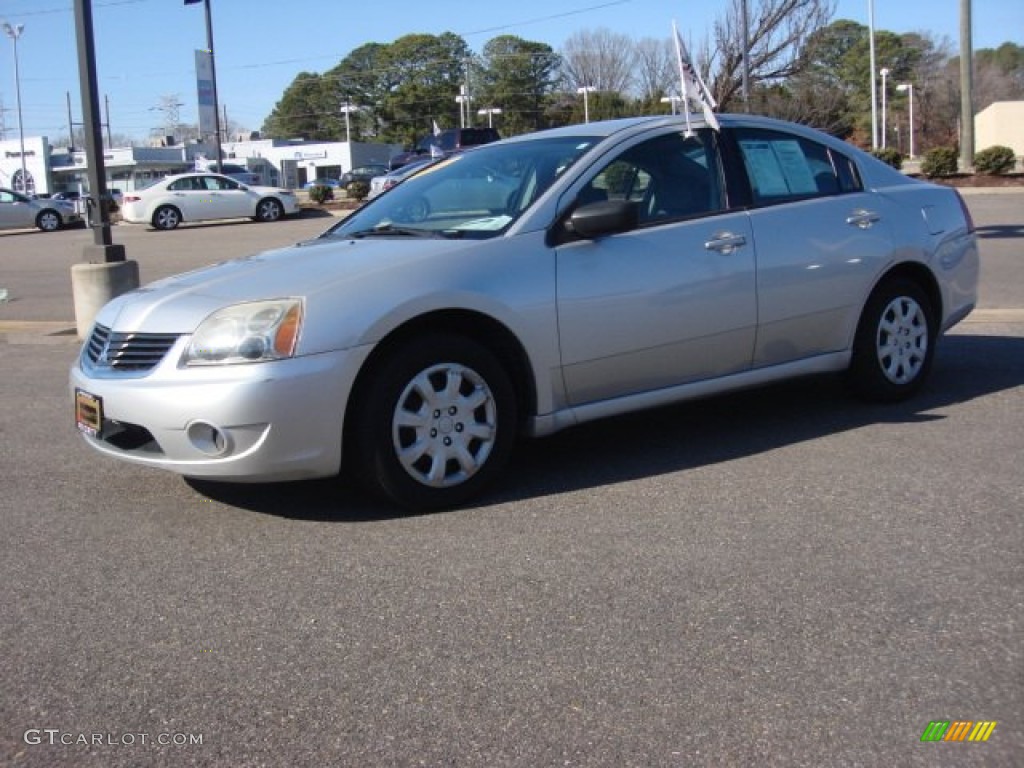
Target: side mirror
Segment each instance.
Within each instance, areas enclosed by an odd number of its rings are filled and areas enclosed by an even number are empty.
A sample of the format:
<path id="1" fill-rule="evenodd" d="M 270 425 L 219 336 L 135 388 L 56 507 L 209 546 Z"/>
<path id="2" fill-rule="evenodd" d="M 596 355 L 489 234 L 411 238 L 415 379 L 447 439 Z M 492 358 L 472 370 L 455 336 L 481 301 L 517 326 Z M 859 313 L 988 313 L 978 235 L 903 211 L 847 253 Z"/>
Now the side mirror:
<path id="1" fill-rule="evenodd" d="M 567 222 L 567 228 L 581 238 L 592 239 L 607 235 L 629 231 L 636 228 L 639 222 L 638 207 L 635 202 L 614 200 L 591 203 L 581 206 L 572 212 Z"/>

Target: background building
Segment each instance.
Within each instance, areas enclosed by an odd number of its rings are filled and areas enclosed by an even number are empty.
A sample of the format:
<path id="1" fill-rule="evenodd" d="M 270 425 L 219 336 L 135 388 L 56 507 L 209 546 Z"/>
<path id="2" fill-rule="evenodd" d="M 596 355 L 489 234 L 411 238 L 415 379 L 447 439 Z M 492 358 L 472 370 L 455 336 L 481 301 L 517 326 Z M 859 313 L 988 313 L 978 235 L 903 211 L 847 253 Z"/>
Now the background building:
<path id="1" fill-rule="evenodd" d="M 254 139 L 222 143 L 224 162 L 242 166 L 259 176 L 261 184 L 298 188 L 311 179 L 327 177 L 336 178 L 355 167 L 372 164 L 386 165 L 391 156 L 401 151 L 401 145 L 351 142 L 317 142 Z M 215 148 L 208 144 L 192 142 L 158 147 L 126 147 L 103 150 L 108 189 L 127 192 L 146 186 L 156 178 L 192 170 L 215 156 Z M 85 191 L 88 185 L 86 152 L 52 147 L 47 137 L 25 137 L 25 154 L 26 188 L 29 194 L 50 195 L 60 192 Z M 21 188 L 22 160 L 19 140 L 0 141 L 0 187 Z"/>

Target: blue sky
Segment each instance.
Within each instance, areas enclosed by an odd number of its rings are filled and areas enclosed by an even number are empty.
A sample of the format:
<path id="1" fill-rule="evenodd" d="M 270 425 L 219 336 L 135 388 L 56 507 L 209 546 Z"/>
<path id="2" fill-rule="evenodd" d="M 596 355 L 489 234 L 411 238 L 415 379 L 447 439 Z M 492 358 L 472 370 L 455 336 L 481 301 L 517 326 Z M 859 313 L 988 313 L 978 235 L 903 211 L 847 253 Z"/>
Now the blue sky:
<path id="1" fill-rule="evenodd" d="M 457 0 L 358 2 L 343 0 L 211 0 L 219 94 L 230 120 L 252 130 L 258 129 L 285 89 L 300 71 L 324 72 L 364 42 L 390 42 L 406 33 L 455 31 L 475 50 L 500 33 L 545 42 L 557 50 L 568 36 L 579 30 L 605 28 L 634 37 L 669 37 L 674 18 L 686 40 L 700 41 L 728 0 L 519 0 L 509 3 L 480 3 Z M 92 0 L 100 91 L 109 101 L 111 129 L 116 133 L 145 138 L 163 119 L 157 108 L 164 96 L 179 96 L 181 121 L 197 122 L 193 50 L 206 46 L 203 4 L 185 6 L 182 0 Z M 26 26 L 18 45 L 21 74 L 22 109 L 26 135 L 66 136 L 68 128 L 66 93 L 70 91 L 74 121 L 81 119 L 72 0 L 0 0 L 0 19 Z M 959 0 L 874 0 L 875 27 L 896 32 L 926 31 L 959 43 Z M 1020 0 L 973 0 L 974 48 L 994 47 L 1007 40 L 1024 46 L 1024 2 Z M 17 138 L 17 120 L 12 43 L 0 35 L 0 102 L 7 139 Z M 835 18 L 849 18 L 867 25 L 868 0 L 839 0 Z"/>

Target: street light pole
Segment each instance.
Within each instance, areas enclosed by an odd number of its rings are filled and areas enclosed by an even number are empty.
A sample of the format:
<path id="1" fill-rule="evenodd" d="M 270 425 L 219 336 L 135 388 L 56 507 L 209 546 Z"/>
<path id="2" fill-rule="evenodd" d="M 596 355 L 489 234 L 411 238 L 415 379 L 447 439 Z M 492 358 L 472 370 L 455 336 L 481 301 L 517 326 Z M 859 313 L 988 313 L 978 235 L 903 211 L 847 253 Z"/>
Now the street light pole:
<path id="1" fill-rule="evenodd" d="M 870 69 L 871 114 L 872 132 L 872 149 L 878 149 L 878 123 L 877 106 L 876 59 L 874 25 L 874 4 L 873 0 L 868 0 L 868 23 L 869 31 Z"/>
<path id="2" fill-rule="evenodd" d="M 487 108 L 482 108 L 478 110 L 477 115 L 487 115 L 489 128 L 493 128 L 493 115 L 497 114 L 498 115 L 502 114 L 502 108 L 491 107 Z"/>
<path id="3" fill-rule="evenodd" d="M 347 102 L 342 106 L 340 111 L 344 114 L 346 133 L 346 143 L 351 143 L 350 130 L 350 115 L 353 111 L 357 111 L 359 107 L 353 107 L 349 102 Z"/>
<path id="4" fill-rule="evenodd" d="M 596 88 L 592 86 L 582 86 L 577 89 L 577 93 L 582 94 L 584 98 L 585 118 L 585 123 L 589 123 L 589 106 L 588 93 L 596 91 Z"/>
<path id="5" fill-rule="evenodd" d="M 897 92 L 908 92 L 909 110 L 909 157 L 914 159 L 915 155 L 914 124 L 914 107 L 913 84 L 909 83 L 903 83 L 896 86 Z"/>
<path id="6" fill-rule="evenodd" d="M 12 25 L 4 21 L 3 27 L 4 31 L 13 41 L 17 107 L 20 147 L 21 171 L 21 192 L 28 195 L 28 179 L 26 167 L 21 95 L 20 86 L 20 75 L 18 49 L 18 41 L 24 30 L 24 24 Z M 17 189 L 16 185 L 11 185 Z"/>
<path id="7" fill-rule="evenodd" d="M 881 148 L 885 149 L 887 145 L 887 77 L 890 73 L 889 68 L 882 68 L 879 73 L 882 80 L 882 88 L 881 101 L 882 105 L 881 124 Z"/>

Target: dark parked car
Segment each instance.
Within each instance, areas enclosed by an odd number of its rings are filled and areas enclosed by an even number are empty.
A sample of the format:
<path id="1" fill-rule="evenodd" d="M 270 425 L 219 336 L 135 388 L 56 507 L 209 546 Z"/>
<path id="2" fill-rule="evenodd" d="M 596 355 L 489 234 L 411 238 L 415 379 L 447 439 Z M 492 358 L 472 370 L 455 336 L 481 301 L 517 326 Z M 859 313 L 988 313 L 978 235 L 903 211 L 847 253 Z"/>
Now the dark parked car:
<path id="1" fill-rule="evenodd" d="M 477 146 L 494 142 L 500 140 L 500 136 L 495 128 L 459 128 L 446 130 L 439 133 L 422 138 L 413 149 L 395 156 L 391 160 L 388 167 L 392 170 L 398 169 L 414 159 L 432 155 L 437 156 L 443 156 L 457 152 L 473 146 Z"/>
<path id="2" fill-rule="evenodd" d="M 388 167 L 382 164 L 371 164 L 366 166 L 356 167 L 349 171 L 342 174 L 339 181 L 339 186 L 343 188 L 347 187 L 352 181 L 363 181 L 369 184 L 372 178 L 387 173 Z"/>

